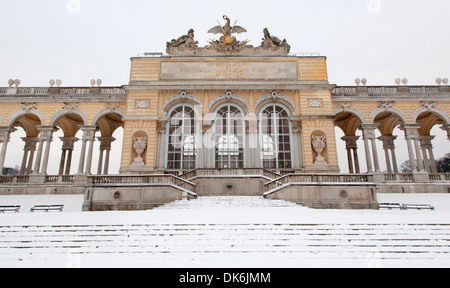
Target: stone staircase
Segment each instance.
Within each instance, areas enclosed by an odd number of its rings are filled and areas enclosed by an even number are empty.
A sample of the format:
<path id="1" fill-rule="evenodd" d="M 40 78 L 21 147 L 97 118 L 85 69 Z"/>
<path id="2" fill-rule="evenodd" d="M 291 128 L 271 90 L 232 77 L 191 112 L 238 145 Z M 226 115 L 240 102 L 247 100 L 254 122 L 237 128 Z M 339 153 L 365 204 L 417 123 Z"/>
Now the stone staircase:
<path id="1" fill-rule="evenodd" d="M 151 211 L 148 217 L 162 213 L 168 217 L 166 223 L 110 224 L 92 224 L 95 220 L 85 224 L 71 225 L 0 225 L 0 267 L 10 266 L 27 267 L 33 266 L 48 267 L 387 267 L 450 267 L 450 224 L 403 224 L 381 223 L 375 224 L 359 223 L 357 218 L 352 224 L 330 220 L 330 224 L 298 224 L 294 219 L 280 223 L 252 223 L 222 220 L 224 210 L 231 214 L 239 213 L 236 217 L 244 217 L 242 212 L 253 214 L 263 211 L 289 214 L 303 210 L 306 216 L 310 209 L 283 201 L 266 200 L 259 197 L 200 197 L 196 200 L 174 202 Z M 206 217 L 217 217 L 220 221 L 175 223 L 168 218 L 178 211 L 188 218 L 190 214 L 202 215 Z M 215 216 L 210 214 L 211 210 L 221 212 Z"/>
<path id="2" fill-rule="evenodd" d="M 266 199 L 262 197 L 254 196 L 202 196 L 197 199 L 188 201 L 186 200 L 177 201 L 164 205 L 156 209 L 225 209 L 242 208 L 246 209 L 257 208 L 272 208 L 276 207 L 280 208 L 284 207 L 289 208 L 295 207 L 299 209 L 303 207 L 291 202 L 280 200 L 274 200 Z"/>

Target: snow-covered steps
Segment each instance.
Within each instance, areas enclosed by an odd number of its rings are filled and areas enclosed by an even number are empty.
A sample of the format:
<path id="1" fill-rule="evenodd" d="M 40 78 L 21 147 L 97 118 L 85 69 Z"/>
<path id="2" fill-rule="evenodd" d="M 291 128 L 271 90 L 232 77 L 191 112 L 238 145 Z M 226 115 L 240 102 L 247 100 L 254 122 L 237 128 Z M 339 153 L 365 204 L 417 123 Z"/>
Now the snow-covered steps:
<path id="1" fill-rule="evenodd" d="M 177 201 L 161 206 L 156 209 L 200 209 L 204 208 L 208 209 L 213 208 L 225 209 L 232 208 L 241 208 L 248 209 L 253 208 L 288 207 L 292 208 L 293 207 L 301 208 L 303 207 L 294 203 L 282 200 L 274 200 L 266 199 L 262 197 L 254 196 L 201 196 L 196 199 L 190 200 L 183 200 Z"/>
<path id="2" fill-rule="evenodd" d="M 271 267 L 347 266 L 383 266 L 383 262 L 392 265 L 393 261 L 402 261 L 400 266 L 407 265 L 418 265 L 429 262 L 434 266 L 450 266 L 450 225 L 438 224 L 258 224 L 137 224 L 135 225 L 63 225 L 0 226 L 0 266 L 6 261 L 20 266 L 41 263 L 38 265 L 61 266 L 69 259 L 78 259 L 77 265 L 84 267 L 101 266 L 188 267 L 226 267 L 230 266 Z"/>
<path id="3" fill-rule="evenodd" d="M 394 195 L 378 195 L 385 202 L 414 203 L 429 203 L 437 207 L 436 211 L 338 210 L 319 210 L 306 208 L 289 202 L 264 199 L 260 197 L 200 197 L 195 200 L 174 202 L 153 210 L 137 211 L 38 213 L 0 214 L 0 267 L 231 267 L 450 267 L 450 214 L 446 206 L 450 195 L 409 195 L 407 200 Z"/>

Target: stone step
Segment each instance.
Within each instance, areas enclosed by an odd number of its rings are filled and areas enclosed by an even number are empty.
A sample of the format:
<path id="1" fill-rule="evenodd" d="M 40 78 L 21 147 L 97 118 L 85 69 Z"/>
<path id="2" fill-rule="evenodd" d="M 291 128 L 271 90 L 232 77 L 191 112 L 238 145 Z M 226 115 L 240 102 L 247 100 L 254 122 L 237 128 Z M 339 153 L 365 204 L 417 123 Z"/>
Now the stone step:
<path id="1" fill-rule="evenodd" d="M 282 200 L 269 200 L 262 197 L 246 196 L 221 196 L 215 197 L 205 196 L 201 196 L 196 199 L 192 200 L 188 200 L 176 201 L 162 206 L 156 209 L 176 209 L 205 208 L 212 208 L 216 207 L 227 208 L 237 208 L 241 207 L 246 208 L 251 208 L 258 207 L 256 208 L 269 207 L 296 207 L 300 208 L 302 207 L 294 203 Z"/>

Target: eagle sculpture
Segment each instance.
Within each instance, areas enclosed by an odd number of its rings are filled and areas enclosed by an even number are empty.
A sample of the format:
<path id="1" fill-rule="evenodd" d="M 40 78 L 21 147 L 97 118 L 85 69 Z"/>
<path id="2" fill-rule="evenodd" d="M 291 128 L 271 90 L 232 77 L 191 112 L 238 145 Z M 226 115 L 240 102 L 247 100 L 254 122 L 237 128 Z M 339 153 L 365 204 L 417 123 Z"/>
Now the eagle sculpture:
<path id="1" fill-rule="evenodd" d="M 238 22 L 236 21 L 234 26 L 232 28 L 231 24 L 231 20 L 225 15 L 224 14 L 223 19 L 227 21 L 225 25 L 223 26 L 219 25 L 212 28 L 208 31 L 208 33 L 217 34 L 221 34 L 225 35 L 221 39 L 224 44 L 232 44 L 236 41 L 234 37 L 230 36 L 235 33 L 239 34 L 247 32 L 248 31 L 244 28 L 235 24 Z"/>

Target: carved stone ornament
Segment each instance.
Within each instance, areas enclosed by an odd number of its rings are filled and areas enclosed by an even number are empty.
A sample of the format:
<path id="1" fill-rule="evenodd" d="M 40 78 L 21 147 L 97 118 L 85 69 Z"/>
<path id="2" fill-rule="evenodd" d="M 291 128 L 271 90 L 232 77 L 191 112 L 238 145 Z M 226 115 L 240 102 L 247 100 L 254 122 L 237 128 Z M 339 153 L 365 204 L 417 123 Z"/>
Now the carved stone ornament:
<path id="1" fill-rule="evenodd" d="M 166 48 L 166 54 L 180 56 L 207 56 L 228 55 L 251 56 L 286 56 L 290 51 L 290 47 L 285 39 L 281 41 L 279 38 L 270 35 L 268 28 L 264 29 L 264 37 L 261 46 L 256 48 L 251 45 L 247 45 L 250 41 L 248 40 L 240 41 L 232 34 L 239 34 L 247 32 L 247 30 L 240 26 L 236 25 L 237 21 L 232 26 L 230 18 L 224 14 L 223 19 L 227 21 L 223 26 L 220 24 L 210 29 L 207 33 L 218 34 L 222 34 L 219 40 L 211 39 L 208 41 L 210 45 L 200 48 L 197 41 L 194 40 L 194 30 L 189 30 L 188 35 L 184 35 L 167 43 Z"/>
<path id="2" fill-rule="evenodd" d="M 261 47 L 264 49 L 270 49 L 274 51 L 278 50 L 278 49 L 282 48 L 285 52 L 287 55 L 290 51 L 291 46 L 287 43 L 286 39 L 283 39 L 282 41 L 278 38 L 274 36 L 271 36 L 269 30 L 266 28 L 264 28 L 263 33 L 264 33 L 264 37 L 262 40 Z"/>
<path id="3" fill-rule="evenodd" d="M 142 157 L 141 156 L 147 148 L 147 142 L 148 144 L 147 137 L 133 137 L 133 147 L 135 150 L 137 154 L 137 156 L 134 160 L 133 164 L 131 165 L 145 165 L 145 164 Z"/>
<path id="4" fill-rule="evenodd" d="M 21 110 L 23 110 L 27 112 L 28 113 L 29 113 L 34 110 L 37 110 L 37 107 L 36 103 L 28 103 L 30 104 L 21 103 L 20 106 L 21 106 Z"/>
<path id="5" fill-rule="evenodd" d="M 71 111 L 76 110 L 78 110 L 78 106 L 80 105 L 76 104 L 71 105 L 68 103 L 63 103 L 62 111 L 63 110 Z"/>
<path id="6" fill-rule="evenodd" d="M 194 30 L 190 28 L 187 35 L 183 35 L 177 39 L 174 39 L 169 42 L 167 42 L 166 47 L 166 51 L 169 55 L 177 51 L 194 50 L 198 47 L 198 41 L 194 41 Z"/>
<path id="7" fill-rule="evenodd" d="M 437 109 L 437 104 L 435 102 L 427 103 L 422 101 L 421 103 L 421 107 L 425 108 L 428 112 L 429 111 L 432 109 Z"/>
<path id="8" fill-rule="evenodd" d="M 387 103 L 389 102 L 384 102 L 380 101 L 379 104 L 378 108 L 385 109 L 386 111 L 390 109 L 395 108 L 395 102 Z"/>
<path id="9" fill-rule="evenodd" d="M 210 110 L 217 102 L 226 99 L 228 100 L 233 99 L 240 102 L 244 105 L 245 108 L 249 109 L 250 106 L 248 101 L 241 96 L 233 94 L 231 91 L 227 91 L 225 94 L 218 96 L 211 101 L 209 105 Z"/>
<path id="10" fill-rule="evenodd" d="M 203 108 L 203 104 L 201 100 L 194 96 L 187 93 L 188 92 L 182 91 L 180 92 L 182 93 L 173 96 L 168 99 L 164 104 L 163 106 L 163 110 L 167 110 L 166 109 L 171 103 L 180 99 L 185 99 L 190 100 L 194 102 L 202 108 Z"/>
<path id="11" fill-rule="evenodd" d="M 326 146 L 326 136 L 317 136 L 313 135 L 312 138 L 312 146 L 314 150 L 318 155 L 315 160 L 314 165 L 326 165 L 327 163 L 325 160 L 325 159 L 321 154 L 325 148 Z"/>
<path id="12" fill-rule="evenodd" d="M 270 99 L 279 99 L 284 101 L 288 103 L 294 110 L 296 109 L 296 105 L 295 104 L 291 99 L 286 96 L 281 94 L 276 91 L 272 91 L 274 92 L 265 95 L 260 98 L 255 102 L 254 107 L 255 109 L 263 102 Z"/>

